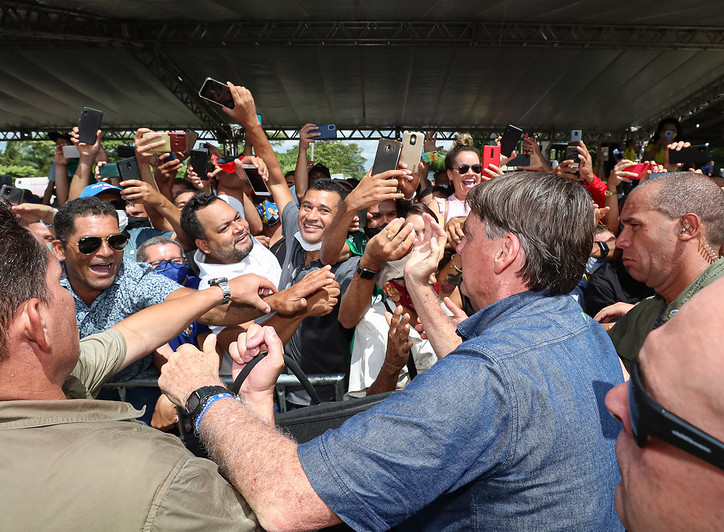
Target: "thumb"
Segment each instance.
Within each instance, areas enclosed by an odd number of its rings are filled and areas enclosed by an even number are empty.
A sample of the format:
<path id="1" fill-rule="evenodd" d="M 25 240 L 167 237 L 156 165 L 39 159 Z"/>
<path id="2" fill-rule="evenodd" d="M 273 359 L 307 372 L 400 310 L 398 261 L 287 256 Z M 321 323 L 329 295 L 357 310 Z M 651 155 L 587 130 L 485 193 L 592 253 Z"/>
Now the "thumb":
<path id="1" fill-rule="evenodd" d="M 217 338 L 216 334 L 209 334 L 206 338 L 203 343 L 202 350 L 206 359 L 214 357 L 213 358 L 217 363 L 219 356 L 216 351 Z"/>
<path id="2" fill-rule="evenodd" d="M 445 297 L 443 301 L 445 305 L 452 313 L 454 318 L 459 319 L 465 319 L 468 317 L 466 313 L 455 304 L 449 297 Z"/>

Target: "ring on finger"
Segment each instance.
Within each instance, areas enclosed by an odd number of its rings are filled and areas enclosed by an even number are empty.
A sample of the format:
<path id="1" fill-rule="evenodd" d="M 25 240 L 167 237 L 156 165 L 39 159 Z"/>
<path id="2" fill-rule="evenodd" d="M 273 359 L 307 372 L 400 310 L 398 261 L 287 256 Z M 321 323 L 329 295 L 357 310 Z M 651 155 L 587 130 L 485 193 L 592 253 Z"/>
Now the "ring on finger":
<path id="1" fill-rule="evenodd" d="M 393 237 L 391 233 L 386 233 L 386 235 L 385 235 L 387 239 L 392 239 Z"/>

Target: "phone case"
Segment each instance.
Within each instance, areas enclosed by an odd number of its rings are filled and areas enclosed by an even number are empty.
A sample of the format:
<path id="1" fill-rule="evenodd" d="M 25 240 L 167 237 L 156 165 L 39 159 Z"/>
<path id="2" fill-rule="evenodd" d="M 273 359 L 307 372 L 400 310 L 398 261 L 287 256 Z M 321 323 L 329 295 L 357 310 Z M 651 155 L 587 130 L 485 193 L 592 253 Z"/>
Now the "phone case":
<path id="1" fill-rule="evenodd" d="M 267 187 L 265 182 L 259 173 L 257 168 L 252 165 L 243 165 L 243 168 L 246 174 L 252 189 L 255 194 L 259 196 L 271 196 L 271 194 Z"/>
<path id="2" fill-rule="evenodd" d="M 207 77 L 199 92 L 199 96 L 214 103 L 233 109 L 235 104 L 229 88 L 227 85 L 211 78 Z"/>
<path id="3" fill-rule="evenodd" d="M 185 152 L 187 148 L 186 138 L 186 134 L 182 132 L 169 132 L 170 146 L 170 152 Z"/>
<path id="4" fill-rule="evenodd" d="M 82 143 L 91 145 L 95 144 L 96 140 L 97 132 L 101 127 L 103 112 L 99 110 L 86 107 L 84 107 L 81 112 L 78 128 L 79 136 L 79 142 Z"/>
<path id="5" fill-rule="evenodd" d="M 500 146 L 494 145 L 484 145 L 483 148 L 483 165 L 482 163 L 483 170 L 487 168 L 492 164 L 496 166 L 500 167 L 500 160 L 501 150 Z"/>
<path id="6" fill-rule="evenodd" d="M 673 164 L 682 163 L 696 164 L 699 165 L 706 164 L 710 160 L 709 153 L 709 143 L 699 145 L 695 145 L 682 149 L 678 151 L 674 150 L 668 150 L 669 162 Z"/>
<path id="7" fill-rule="evenodd" d="M 582 141 L 582 130 L 572 130 L 571 133 L 571 142 L 578 142 Z"/>
<path id="8" fill-rule="evenodd" d="M 155 141 L 163 140 L 164 144 L 149 151 L 156 153 L 164 153 L 172 151 L 171 146 L 169 133 L 162 133 L 160 138 Z M 154 134 L 154 132 L 143 133 L 143 137 Z"/>
<path id="9" fill-rule="evenodd" d="M 400 156 L 400 162 L 404 162 L 407 166 L 408 169 L 416 172 L 423 153 L 425 137 L 423 132 L 414 132 L 404 131 L 402 145 Z"/>
<path id="10" fill-rule="evenodd" d="M 136 179 L 140 180 L 141 178 L 139 167 L 137 161 L 135 157 L 130 157 L 117 162 L 119 177 L 120 175 L 121 180 Z"/>
<path id="11" fill-rule="evenodd" d="M 195 149 L 191 151 L 190 160 L 190 165 L 202 181 L 203 180 L 208 180 L 207 174 L 208 170 L 208 161 L 209 157 L 208 150 L 204 149 Z"/>
<path id="12" fill-rule="evenodd" d="M 378 145 L 372 169 L 372 175 L 374 175 L 390 170 L 396 169 L 401 149 L 401 142 L 390 139 L 380 139 Z"/>
<path id="13" fill-rule="evenodd" d="M 578 168 L 580 162 L 578 148 L 577 150 L 578 145 L 576 142 L 574 145 L 573 140 L 566 148 L 565 154 L 563 160 L 569 160 L 569 159 L 573 161 L 573 167 Z"/>
<path id="14" fill-rule="evenodd" d="M 523 133 L 523 130 L 511 124 L 507 126 L 501 138 L 500 144 L 501 150 L 501 154 L 507 157 L 509 157 L 519 141 Z"/>
<path id="15" fill-rule="evenodd" d="M 643 173 L 651 168 L 650 163 L 638 163 L 635 165 L 631 166 L 624 169 L 624 171 L 637 173 L 637 177 L 632 177 L 629 179 L 636 180 L 640 180 Z"/>
<path id="16" fill-rule="evenodd" d="M 23 201 L 25 193 L 25 189 L 23 189 L 8 185 L 3 185 L 0 191 L 0 197 L 6 200 L 12 205 L 19 205 Z"/>
<path id="17" fill-rule="evenodd" d="M 79 152 L 76 146 L 74 145 L 65 145 L 62 147 L 63 155 L 66 158 L 79 158 L 80 156 Z"/>
<path id="18" fill-rule="evenodd" d="M 313 138 L 316 140 L 337 139 L 337 130 L 335 124 L 322 124 L 317 126 L 320 136 Z"/>
<path id="19" fill-rule="evenodd" d="M 531 163 L 530 154 L 520 154 L 506 164 L 506 166 L 511 167 L 515 166 L 516 167 L 525 167 L 530 166 Z"/>
<path id="20" fill-rule="evenodd" d="M 114 178 L 120 177 L 119 168 L 117 163 L 108 163 L 101 166 L 99 172 L 101 177 L 106 178 Z"/>

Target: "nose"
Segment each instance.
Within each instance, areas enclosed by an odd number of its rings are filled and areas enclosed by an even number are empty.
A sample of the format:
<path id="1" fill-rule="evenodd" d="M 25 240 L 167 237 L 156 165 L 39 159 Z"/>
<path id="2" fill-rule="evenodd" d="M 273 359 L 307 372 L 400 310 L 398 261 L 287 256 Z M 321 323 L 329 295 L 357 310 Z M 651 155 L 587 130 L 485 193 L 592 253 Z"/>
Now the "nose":
<path id="1" fill-rule="evenodd" d="M 632 435 L 628 401 L 628 383 L 624 382 L 611 389 L 607 394 L 605 398 L 605 404 L 611 416 L 615 419 L 623 424 L 624 430 L 628 435 Z"/>
<path id="2" fill-rule="evenodd" d="M 625 249 L 630 247 L 630 240 L 629 235 L 630 229 L 624 225 L 619 235 L 616 239 L 615 244 L 617 248 Z"/>
<path id="3" fill-rule="evenodd" d="M 94 254 L 106 257 L 113 256 L 116 251 L 109 244 L 107 239 L 102 240 L 100 248 Z"/>
<path id="4" fill-rule="evenodd" d="M 232 222 L 232 225 L 234 234 L 236 234 L 240 232 L 248 230 L 248 225 L 246 221 L 242 219 L 240 220 L 236 220 Z"/>

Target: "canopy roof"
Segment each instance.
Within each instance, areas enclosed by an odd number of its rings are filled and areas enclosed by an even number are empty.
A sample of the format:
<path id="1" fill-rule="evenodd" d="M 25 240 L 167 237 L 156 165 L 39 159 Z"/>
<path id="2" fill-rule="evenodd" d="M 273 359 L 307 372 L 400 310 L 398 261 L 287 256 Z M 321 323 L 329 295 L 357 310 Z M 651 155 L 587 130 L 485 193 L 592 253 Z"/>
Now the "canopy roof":
<path id="1" fill-rule="evenodd" d="M 205 77 L 246 85 L 252 92 L 267 129 L 294 130 L 306 122 L 335 123 L 340 130 L 465 129 L 500 130 L 510 122 L 530 130 L 560 132 L 575 128 L 591 134 L 620 134 L 629 127 L 650 129 L 661 117 L 669 115 L 696 120 L 698 112 L 716 105 L 724 94 L 724 11 L 717 0 L 674 0 L 614 2 L 607 0 L 581 0 L 576 2 L 435 0 L 361 1 L 306 0 L 253 2 L 194 0 L 123 0 L 46 0 L 42 2 L 0 1 L 0 130 L 10 139 L 73 125 L 84 105 L 104 110 L 104 130 L 131 130 L 143 125 L 157 129 L 192 129 L 212 131 L 224 138 L 232 134 L 227 117 L 216 107 L 196 95 Z M 707 118 L 707 126 L 721 140 L 721 112 Z"/>

